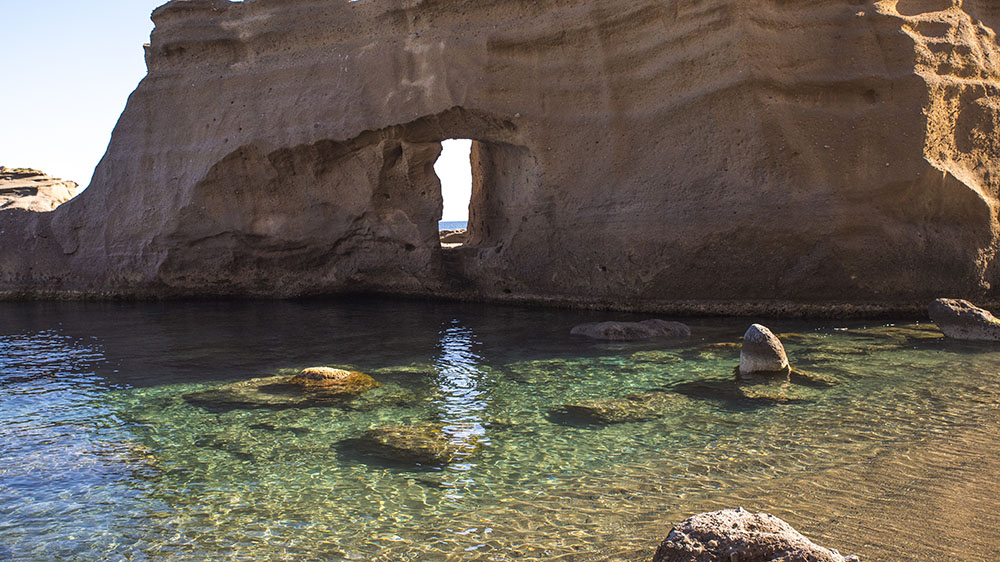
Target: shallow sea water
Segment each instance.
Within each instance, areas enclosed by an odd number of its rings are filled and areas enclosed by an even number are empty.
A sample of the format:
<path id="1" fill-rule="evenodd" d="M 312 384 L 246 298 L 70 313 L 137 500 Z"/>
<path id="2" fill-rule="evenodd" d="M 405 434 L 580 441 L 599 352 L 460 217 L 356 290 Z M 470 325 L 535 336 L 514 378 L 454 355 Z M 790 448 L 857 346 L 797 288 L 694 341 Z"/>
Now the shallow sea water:
<path id="1" fill-rule="evenodd" d="M 31 561 L 375 560 L 434 561 L 467 560 L 647 561 L 672 524 L 699 511 L 739 506 L 778 514 L 819 543 L 860 554 L 864 560 L 996 560 L 1000 547 L 1000 499 L 995 488 L 1000 466 L 1000 345 L 946 341 L 932 324 L 766 321 L 784 340 L 793 365 L 828 378 L 832 387 L 776 382 L 762 389 L 791 401 L 754 400 L 732 393 L 739 348 L 715 344 L 740 341 L 749 319 L 694 319 L 692 338 L 681 342 L 603 343 L 568 335 L 574 324 L 630 315 L 411 301 L 331 301 L 158 303 L 0 303 L 0 560 Z M 283 408 L 238 408 L 193 401 L 189 395 L 243 380 L 319 365 L 350 367 L 369 373 L 385 385 L 358 401 Z M 389 462 L 360 454 L 350 445 L 370 427 L 424 421 L 440 422 L 452 440 L 482 445 L 477 453 L 440 468 Z M 569 415 L 560 407 L 589 400 L 652 393 L 659 418 L 603 425 Z"/>

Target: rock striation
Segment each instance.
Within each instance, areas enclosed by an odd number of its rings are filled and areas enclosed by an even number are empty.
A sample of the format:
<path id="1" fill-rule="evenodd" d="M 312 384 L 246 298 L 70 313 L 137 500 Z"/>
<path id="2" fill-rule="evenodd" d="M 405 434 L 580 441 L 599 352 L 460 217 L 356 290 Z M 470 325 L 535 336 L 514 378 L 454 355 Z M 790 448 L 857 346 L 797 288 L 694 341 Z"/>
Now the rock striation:
<path id="1" fill-rule="evenodd" d="M 54 178 L 38 170 L 26 168 L 9 168 L 0 166 L 0 210 L 17 209 L 34 212 L 49 212 L 76 196 L 79 188 L 78 183 Z"/>
<path id="2" fill-rule="evenodd" d="M 962 340 L 1000 341 L 1000 321 L 990 312 L 978 307 L 967 301 L 954 299 L 937 299 L 931 303 L 928 308 L 929 315 L 947 337 Z"/>
<path id="3" fill-rule="evenodd" d="M 816 545 L 781 519 L 764 513 L 752 513 L 741 508 L 700 514 L 690 518 L 675 526 L 659 547 L 652 562 L 860 562 L 857 556 L 843 556 L 836 551 Z"/>
<path id="4" fill-rule="evenodd" d="M 789 314 L 918 309 L 941 293 L 993 302 L 1000 291 L 998 196 L 1000 189 L 1000 51 L 995 34 L 1000 18 L 992 1 L 665 0 L 612 3 L 595 0 L 369 1 L 287 0 L 174 0 L 157 9 L 146 59 L 149 72 L 131 97 L 86 193 L 48 215 L 0 212 L 0 291 L 9 297 L 247 295 L 280 297 L 365 291 L 662 311 Z M 472 138 L 473 187 L 468 239 L 460 248 L 442 249 L 437 230 L 443 202 L 433 164 L 445 138 Z"/>

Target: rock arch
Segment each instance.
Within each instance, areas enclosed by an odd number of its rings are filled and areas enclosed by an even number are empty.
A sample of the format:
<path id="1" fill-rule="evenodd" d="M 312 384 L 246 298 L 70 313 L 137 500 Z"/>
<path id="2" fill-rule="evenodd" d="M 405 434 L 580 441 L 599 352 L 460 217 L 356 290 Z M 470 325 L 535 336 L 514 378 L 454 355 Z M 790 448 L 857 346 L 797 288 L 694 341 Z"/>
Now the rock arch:
<path id="1" fill-rule="evenodd" d="M 1000 177 L 995 150 L 1000 100 L 1000 62 L 994 1 L 905 1 L 647 0 L 613 4 L 597 0 L 397 0 L 350 2 L 319 0 L 174 0 L 157 9 L 146 57 L 149 73 L 133 94 L 87 192 L 50 214 L 0 212 L 0 293 L 5 295 L 149 297 L 230 294 L 279 296 L 367 291 L 675 311 L 784 314 L 921 309 L 942 294 L 990 302 L 999 299 Z M 473 138 L 476 177 L 471 244 L 450 255 L 439 251 L 434 230 L 441 198 L 431 169 L 442 139 Z"/>

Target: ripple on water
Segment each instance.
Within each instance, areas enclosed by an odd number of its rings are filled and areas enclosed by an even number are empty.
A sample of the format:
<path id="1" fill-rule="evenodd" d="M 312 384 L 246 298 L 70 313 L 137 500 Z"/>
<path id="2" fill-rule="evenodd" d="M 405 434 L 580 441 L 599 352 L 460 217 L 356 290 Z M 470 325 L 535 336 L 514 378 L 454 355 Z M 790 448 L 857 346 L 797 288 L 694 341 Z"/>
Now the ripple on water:
<path id="1" fill-rule="evenodd" d="M 738 505 L 771 510 L 827 543 L 863 553 L 866 560 L 933 559 L 943 553 L 966 561 L 998 549 L 997 500 L 984 493 L 992 482 L 982 467 L 1000 467 L 990 433 L 997 425 L 999 354 L 987 347 L 946 342 L 921 325 L 835 330 L 796 324 L 787 345 L 792 362 L 835 379 L 831 385 L 805 386 L 786 381 L 766 386 L 767 393 L 788 392 L 804 401 L 782 403 L 734 393 L 732 348 L 723 343 L 739 326 L 712 326 L 719 340 L 664 345 L 604 345 L 488 330 L 488 338 L 465 322 L 441 322 L 435 345 L 405 358 L 397 349 L 382 363 L 367 345 L 364 355 L 334 354 L 327 362 L 362 366 L 386 384 L 360 400 L 295 408 L 210 408 L 185 400 L 186 395 L 219 387 L 233 380 L 171 383 L 133 388 L 108 384 L 104 346 L 50 332 L 0 338 L 0 452 L 0 542 L 14 560 L 202 560 L 209 559 L 286 560 L 645 560 L 670 523 L 702 510 Z M 381 463 L 342 449 L 373 427 L 433 421 L 452 442 L 481 444 L 476 452 L 444 467 Z M 624 424 L 568 423 L 551 413 L 568 404 L 633 396 L 670 396 L 659 415 Z M 959 513 L 976 534 L 943 520 L 925 532 L 918 525 L 921 501 L 942 513 Z M 244 378 L 276 373 L 260 369 Z M 927 544 L 931 532 L 944 543 Z"/>

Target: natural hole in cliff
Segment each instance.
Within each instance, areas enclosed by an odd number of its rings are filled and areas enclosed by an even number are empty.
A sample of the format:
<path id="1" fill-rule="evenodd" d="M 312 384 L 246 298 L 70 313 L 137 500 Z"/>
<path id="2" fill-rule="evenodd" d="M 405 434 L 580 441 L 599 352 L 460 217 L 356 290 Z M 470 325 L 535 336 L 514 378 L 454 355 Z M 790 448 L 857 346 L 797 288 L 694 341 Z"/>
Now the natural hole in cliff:
<path id="1" fill-rule="evenodd" d="M 454 248 L 462 245 L 468 240 L 468 226 L 473 178 L 471 159 L 473 141 L 469 139 L 449 139 L 442 142 L 442 151 L 434 166 L 434 170 L 440 181 L 443 204 L 442 216 L 439 225 L 442 248 Z"/>

